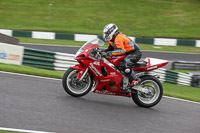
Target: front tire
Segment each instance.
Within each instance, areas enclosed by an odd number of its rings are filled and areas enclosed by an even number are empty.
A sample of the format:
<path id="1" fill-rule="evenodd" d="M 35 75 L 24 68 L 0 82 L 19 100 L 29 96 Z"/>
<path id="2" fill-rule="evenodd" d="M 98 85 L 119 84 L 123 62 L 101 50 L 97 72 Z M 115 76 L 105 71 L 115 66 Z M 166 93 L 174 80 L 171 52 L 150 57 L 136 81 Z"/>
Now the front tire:
<path id="1" fill-rule="evenodd" d="M 69 68 L 65 73 L 62 80 L 62 84 L 65 91 L 70 95 L 74 97 L 80 97 L 85 95 L 90 92 L 91 88 L 92 90 L 93 81 L 92 77 L 87 75 L 85 76 L 81 82 L 77 80 L 78 70 L 71 68 Z"/>
<path id="2" fill-rule="evenodd" d="M 145 76 L 141 77 L 141 82 L 140 86 L 142 87 L 146 87 L 149 91 L 148 95 L 141 92 L 134 90 L 133 90 L 131 94 L 133 101 L 139 106 L 144 107 L 148 108 L 146 107 L 152 107 L 159 103 L 160 99 L 161 100 L 163 93 L 163 88 L 161 83 L 156 77 L 148 75 L 149 76 Z"/>

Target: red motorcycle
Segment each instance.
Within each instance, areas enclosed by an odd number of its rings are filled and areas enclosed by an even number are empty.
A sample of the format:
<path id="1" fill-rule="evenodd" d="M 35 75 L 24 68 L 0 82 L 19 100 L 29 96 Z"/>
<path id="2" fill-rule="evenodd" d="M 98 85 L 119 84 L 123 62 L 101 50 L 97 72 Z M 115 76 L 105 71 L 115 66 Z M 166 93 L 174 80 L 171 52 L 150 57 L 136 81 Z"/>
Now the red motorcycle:
<path id="1" fill-rule="evenodd" d="M 161 82 L 159 81 L 157 76 L 145 75 L 144 72 L 151 71 L 158 68 L 166 65 L 169 61 L 159 59 L 151 58 L 146 58 L 143 62 L 139 62 L 132 68 L 137 74 L 141 78 L 140 84 L 129 89 L 127 94 L 122 93 L 123 88 L 126 88 L 130 84 L 127 76 L 117 68 L 119 62 L 124 59 L 126 55 L 111 58 L 107 57 L 105 58 L 101 56 L 101 49 L 98 47 L 103 45 L 105 43 L 98 38 L 91 41 L 86 42 L 76 53 L 75 58 L 79 63 L 74 66 L 70 67 L 65 73 L 62 80 L 63 87 L 68 94 L 74 97 L 80 97 L 85 95 L 91 91 L 95 93 L 120 96 L 132 97 L 133 101 L 138 105 L 144 107 L 150 107 L 154 106 L 161 100 L 163 92 L 163 88 Z"/>

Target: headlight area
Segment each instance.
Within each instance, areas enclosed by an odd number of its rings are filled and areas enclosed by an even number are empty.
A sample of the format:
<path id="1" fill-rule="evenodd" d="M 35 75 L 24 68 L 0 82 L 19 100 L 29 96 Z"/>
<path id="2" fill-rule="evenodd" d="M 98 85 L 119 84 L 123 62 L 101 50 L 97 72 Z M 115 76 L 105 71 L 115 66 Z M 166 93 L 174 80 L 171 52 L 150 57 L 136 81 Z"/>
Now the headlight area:
<path id="1" fill-rule="evenodd" d="M 78 60 L 79 60 L 86 57 L 85 54 L 80 54 L 76 56 L 75 59 Z"/>
<path id="2" fill-rule="evenodd" d="M 99 51 L 100 49 L 96 47 L 96 48 L 91 49 L 90 54 L 89 52 L 89 57 L 95 60 L 101 60 L 101 55 Z"/>

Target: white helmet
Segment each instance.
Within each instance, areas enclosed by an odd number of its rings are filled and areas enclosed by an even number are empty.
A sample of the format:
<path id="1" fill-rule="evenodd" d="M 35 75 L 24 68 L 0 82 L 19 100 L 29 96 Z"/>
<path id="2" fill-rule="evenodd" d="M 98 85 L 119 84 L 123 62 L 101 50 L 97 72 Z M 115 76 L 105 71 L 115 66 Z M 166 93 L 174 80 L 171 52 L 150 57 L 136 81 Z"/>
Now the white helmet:
<path id="1" fill-rule="evenodd" d="M 118 27 L 114 24 L 108 24 L 104 27 L 103 32 L 103 37 L 106 42 L 110 42 L 108 41 L 112 40 L 113 36 L 113 34 L 114 36 L 117 31 L 118 31 Z"/>

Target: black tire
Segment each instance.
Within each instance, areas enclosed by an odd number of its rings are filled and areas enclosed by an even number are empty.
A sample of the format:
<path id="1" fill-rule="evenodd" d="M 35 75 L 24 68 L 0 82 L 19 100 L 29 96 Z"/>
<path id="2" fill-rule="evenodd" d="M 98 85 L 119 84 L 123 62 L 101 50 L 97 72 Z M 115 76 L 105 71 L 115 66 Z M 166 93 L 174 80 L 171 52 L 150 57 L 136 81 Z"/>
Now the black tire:
<path id="1" fill-rule="evenodd" d="M 152 107 L 159 103 L 160 99 L 161 100 L 163 93 L 163 88 L 161 83 L 156 77 L 148 75 L 141 77 L 141 86 L 145 84 L 145 82 L 147 83 L 151 83 L 152 81 L 153 85 L 155 83 L 159 90 L 156 90 L 157 92 L 156 91 L 156 96 L 153 100 L 153 97 L 152 100 L 151 98 L 152 102 L 148 103 L 141 99 L 145 99 L 145 97 L 142 97 L 140 92 L 135 90 L 133 90 L 131 95 L 134 102 L 139 106 L 149 108 L 147 107 Z M 148 86 L 152 88 L 154 87 L 150 86 Z M 155 92 L 155 91 L 153 88 L 154 92 Z"/>
<path id="2" fill-rule="evenodd" d="M 81 83 L 87 87 L 81 92 L 81 90 L 83 86 L 77 85 L 76 86 L 75 80 L 77 76 L 78 72 L 78 70 L 71 68 L 69 68 L 65 73 L 62 80 L 62 84 L 65 91 L 70 95 L 74 97 L 80 97 L 85 95 L 91 91 L 93 83 L 93 78 L 90 76 L 86 76 L 86 81 L 88 81 L 88 83 L 84 83 L 84 82 Z M 75 78 L 73 79 L 69 79 L 70 77 L 68 76 L 74 76 L 71 78 Z"/>

